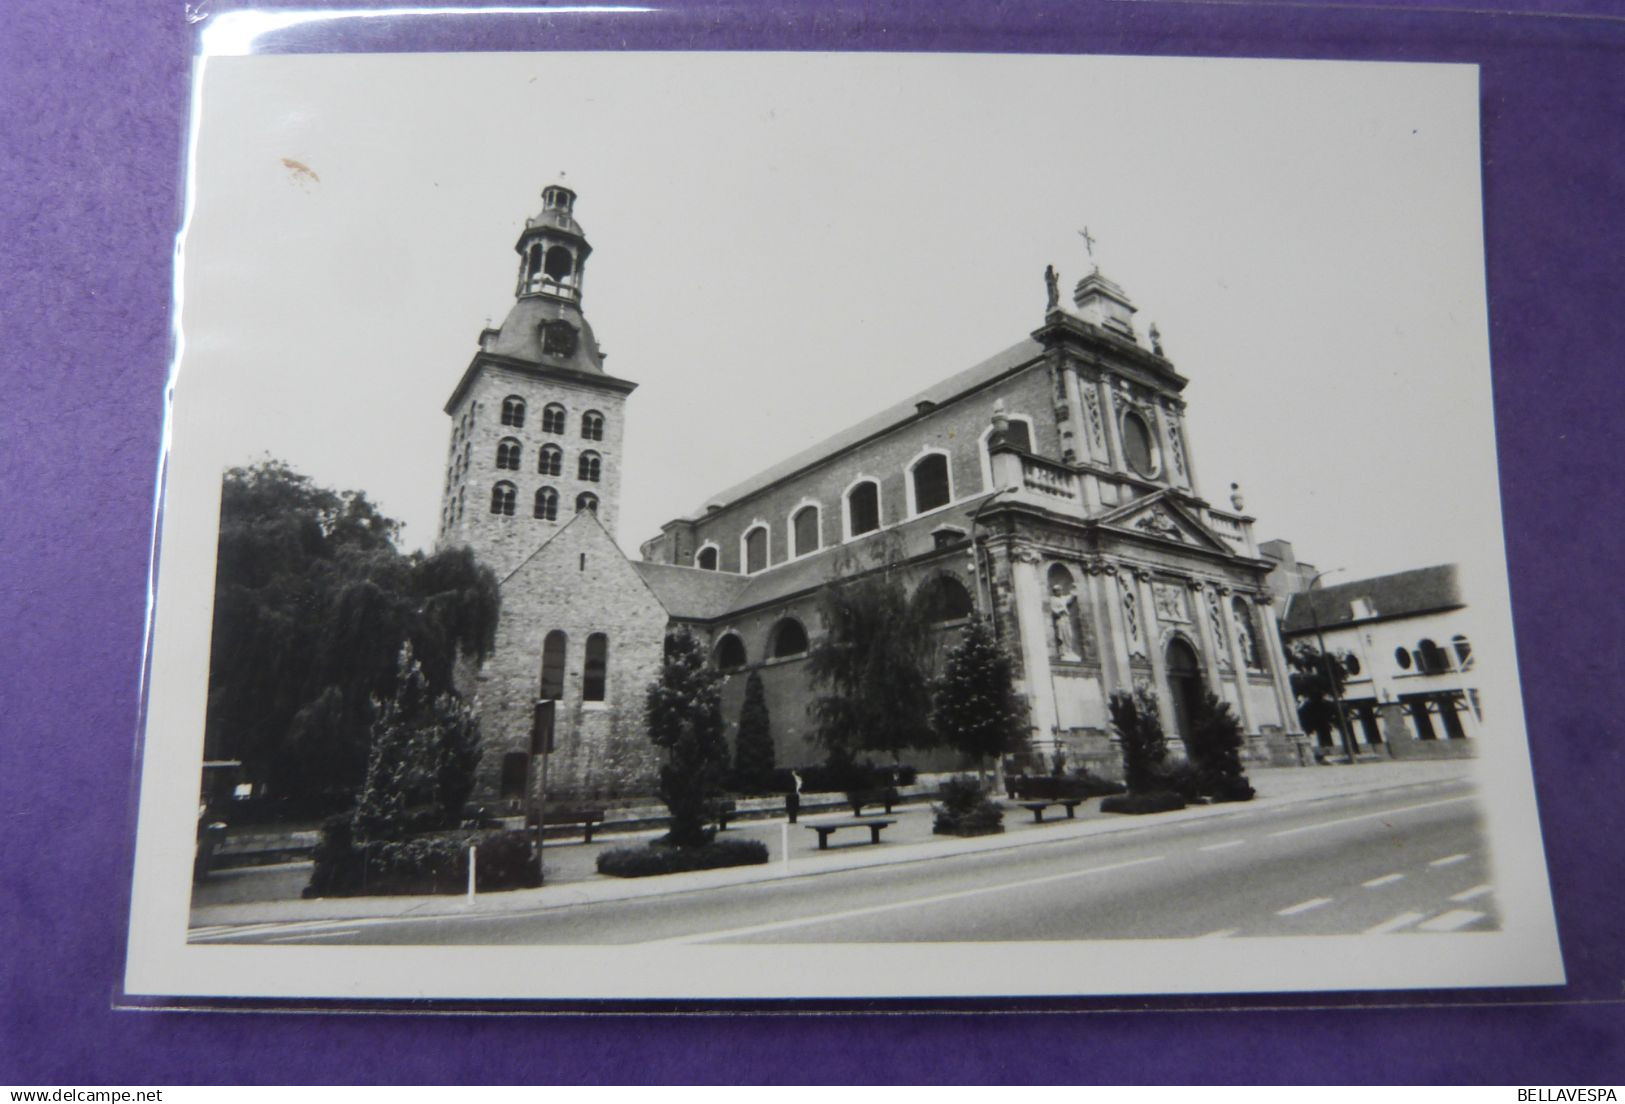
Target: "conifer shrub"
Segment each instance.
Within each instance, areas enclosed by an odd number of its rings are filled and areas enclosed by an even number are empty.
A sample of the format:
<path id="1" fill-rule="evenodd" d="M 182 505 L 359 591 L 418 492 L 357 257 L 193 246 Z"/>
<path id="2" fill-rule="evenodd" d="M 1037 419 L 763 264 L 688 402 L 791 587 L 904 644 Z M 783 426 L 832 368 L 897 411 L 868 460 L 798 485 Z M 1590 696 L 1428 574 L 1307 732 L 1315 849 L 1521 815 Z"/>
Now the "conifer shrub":
<path id="1" fill-rule="evenodd" d="M 968 779 L 950 779 L 943 784 L 940 793 L 940 801 L 933 806 L 934 813 L 933 834 L 968 836 L 1002 833 L 1003 808 L 985 792 L 978 782 Z"/>
<path id="2" fill-rule="evenodd" d="M 1185 807 L 1185 798 L 1168 788 L 1171 783 L 1179 784 L 1174 768 L 1167 763 L 1167 747 L 1155 697 L 1147 690 L 1137 689 L 1133 692 L 1115 691 L 1108 702 L 1112 725 L 1119 738 L 1123 760 L 1127 793 L 1103 798 L 1100 807 L 1102 812 L 1138 815 L 1176 810 Z"/>
<path id="3" fill-rule="evenodd" d="M 600 852 L 596 861 L 599 873 L 616 877 L 642 877 L 700 870 L 767 863 L 769 859 L 768 847 L 759 840 L 727 839 L 712 841 L 701 846 L 674 847 L 657 842 L 646 846 L 613 848 Z"/>
<path id="4" fill-rule="evenodd" d="M 735 765 L 732 782 L 733 788 L 742 793 L 771 793 L 775 772 L 775 753 L 771 730 L 771 722 L 762 681 L 758 672 L 753 671 L 748 675 L 736 734 Z"/>
<path id="5" fill-rule="evenodd" d="M 1215 801 L 1246 801 L 1256 795 L 1247 779 L 1240 758 L 1240 751 L 1244 739 L 1241 725 L 1227 702 L 1209 692 L 1195 718 L 1188 746 L 1197 776 L 1197 785 L 1200 792 Z"/>

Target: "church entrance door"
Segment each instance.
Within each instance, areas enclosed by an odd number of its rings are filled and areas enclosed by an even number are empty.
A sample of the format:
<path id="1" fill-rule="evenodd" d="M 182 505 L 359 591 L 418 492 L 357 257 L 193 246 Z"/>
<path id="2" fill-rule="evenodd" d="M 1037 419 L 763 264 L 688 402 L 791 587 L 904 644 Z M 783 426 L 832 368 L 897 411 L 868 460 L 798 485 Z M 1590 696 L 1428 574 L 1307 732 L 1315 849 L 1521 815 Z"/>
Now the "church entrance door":
<path id="1" fill-rule="evenodd" d="M 1193 732 L 1193 725 L 1203 705 L 1205 689 L 1199 658 L 1193 647 L 1181 638 L 1176 637 L 1167 645 L 1166 666 L 1169 689 L 1175 715 L 1174 719 L 1177 736 L 1188 742 Z"/>

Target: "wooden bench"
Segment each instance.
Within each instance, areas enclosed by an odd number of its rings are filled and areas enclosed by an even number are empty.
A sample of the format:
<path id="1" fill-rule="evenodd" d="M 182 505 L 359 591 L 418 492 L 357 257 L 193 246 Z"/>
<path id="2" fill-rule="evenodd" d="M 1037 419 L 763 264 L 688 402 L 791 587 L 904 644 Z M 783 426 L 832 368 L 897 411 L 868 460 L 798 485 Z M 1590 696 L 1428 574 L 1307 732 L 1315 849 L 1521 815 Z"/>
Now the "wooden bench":
<path id="1" fill-rule="evenodd" d="M 807 829 L 818 833 L 820 850 L 828 850 L 828 838 L 830 834 L 845 828 L 864 827 L 869 829 L 871 836 L 871 844 L 879 844 L 880 834 L 883 829 L 897 823 L 893 820 L 879 819 L 855 819 L 847 821 L 840 821 L 804 825 Z"/>
<path id="2" fill-rule="evenodd" d="M 595 827 L 603 822 L 605 814 L 602 808 L 567 807 L 545 809 L 544 821 L 547 828 L 582 825 L 585 843 L 591 843 Z"/>
<path id="3" fill-rule="evenodd" d="M 894 805 L 900 801 L 899 793 L 895 787 L 887 787 L 858 791 L 849 791 L 846 795 L 848 804 L 852 807 L 854 817 L 861 817 L 863 806 L 877 804 L 883 805 L 887 816 L 892 814 Z"/>
<path id="4" fill-rule="evenodd" d="M 1064 806 L 1067 819 L 1075 819 L 1075 808 L 1086 799 L 1078 798 L 1059 798 L 1051 800 L 1039 800 L 1018 802 L 1024 808 L 1030 810 L 1035 818 L 1035 823 L 1042 823 L 1044 810 L 1050 806 L 1058 804 Z"/>

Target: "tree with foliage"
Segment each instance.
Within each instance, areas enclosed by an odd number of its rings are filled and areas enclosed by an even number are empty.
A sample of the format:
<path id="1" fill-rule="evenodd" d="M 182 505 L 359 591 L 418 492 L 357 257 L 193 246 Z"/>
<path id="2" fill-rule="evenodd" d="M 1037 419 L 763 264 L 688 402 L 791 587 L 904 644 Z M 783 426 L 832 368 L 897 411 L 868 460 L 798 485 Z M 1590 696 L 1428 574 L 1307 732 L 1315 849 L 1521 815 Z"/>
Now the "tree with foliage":
<path id="1" fill-rule="evenodd" d="M 736 736 L 735 763 L 736 787 L 745 792 L 766 792 L 772 786 L 772 775 L 776 765 L 770 718 L 763 684 L 758 672 L 752 670 L 747 679 Z"/>
<path id="2" fill-rule="evenodd" d="M 935 682 L 932 721 L 938 738 L 976 763 L 979 772 L 984 771 L 986 762 L 1021 749 L 1027 740 L 1028 724 L 1025 702 L 1015 691 L 1012 659 L 983 617 L 971 618 L 960 641 L 945 656 L 943 675 Z"/>
<path id="3" fill-rule="evenodd" d="M 825 634 L 809 654 L 808 670 L 817 695 L 808 709 L 816 724 L 815 736 L 828 750 L 832 770 L 852 763 L 859 752 L 887 752 L 897 759 L 904 747 L 933 747 L 936 737 L 931 725 L 931 663 L 935 649 L 926 607 L 910 600 L 902 578 L 899 547 L 878 540 L 871 563 L 867 568 L 849 554 L 836 563 L 833 579 L 822 588 L 817 602 Z"/>
<path id="4" fill-rule="evenodd" d="M 452 671 L 460 655 L 481 660 L 493 646 L 499 603 L 497 579 L 465 549 L 405 556 L 395 547 L 399 524 L 379 513 L 363 493 L 325 489 L 280 461 L 267 459 L 250 467 L 230 469 L 223 479 L 206 735 L 208 757 L 242 760 L 246 776 L 275 797 L 306 805 L 342 808 L 354 800 L 368 770 L 373 699 L 388 700 L 395 695 L 398 651 L 409 642 L 432 695 L 452 692 Z"/>
<path id="5" fill-rule="evenodd" d="M 1159 776 L 1167 754 L 1166 740 L 1160 720 L 1158 703 L 1154 695 L 1146 689 L 1136 689 L 1132 693 L 1122 690 L 1114 691 L 1109 698 L 1108 707 L 1112 726 L 1119 739 L 1125 774 L 1125 783 L 1131 796 L 1159 790 Z"/>
<path id="6" fill-rule="evenodd" d="M 1211 693 L 1207 693 L 1193 721 L 1192 731 L 1186 742 L 1190 757 L 1197 771 L 1197 785 L 1200 792 L 1222 801 L 1249 800 L 1255 793 L 1247 778 L 1239 756 L 1244 739 L 1241 724 L 1228 703 Z"/>
<path id="7" fill-rule="evenodd" d="M 1324 656 L 1319 650 L 1305 642 L 1299 642 L 1286 648 L 1286 656 L 1292 669 L 1289 679 L 1292 690 L 1299 703 L 1299 719 L 1305 731 L 1315 734 L 1322 746 L 1331 744 L 1331 734 L 1339 730 L 1339 713 L 1336 700 L 1341 698 L 1347 677 L 1347 669 L 1341 656 Z M 1351 733 L 1345 729 L 1341 733 L 1344 747 L 1352 763 L 1355 755 Z"/>
<path id="8" fill-rule="evenodd" d="M 670 827 L 665 842 L 678 847 L 700 847 L 711 841 L 712 833 L 706 828 L 708 805 L 720 793 L 728 754 L 721 708 L 721 674 L 708 664 L 706 650 L 686 629 L 666 637 L 661 677 L 647 691 L 648 728 L 652 742 L 666 751 L 667 759 L 660 769 L 659 795 L 670 811 Z"/>
<path id="9" fill-rule="evenodd" d="M 409 642 L 399 650 L 394 694 L 386 701 L 374 700 L 370 747 L 365 779 L 353 818 L 354 838 L 361 843 L 400 838 L 417 828 L 456 825 L 471 788 L 481 753 L 479 727 L 472 708 L 452 693 L 434 694 Z"/>

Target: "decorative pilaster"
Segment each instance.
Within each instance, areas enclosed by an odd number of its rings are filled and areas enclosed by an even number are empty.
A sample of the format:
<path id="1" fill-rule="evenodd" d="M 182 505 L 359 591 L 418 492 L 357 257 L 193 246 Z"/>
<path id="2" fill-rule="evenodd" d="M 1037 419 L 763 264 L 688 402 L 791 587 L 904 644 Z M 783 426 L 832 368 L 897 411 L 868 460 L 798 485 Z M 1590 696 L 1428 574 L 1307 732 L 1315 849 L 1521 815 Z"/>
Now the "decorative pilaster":
<path id="1" fill-rule="evenodd" d="M 1190 616 L 1202 645 L 1205 678 L 1213 693 L 1220 694 L 1221 680 L 1219 657 L 1220 645 L 1215 637 L 1207 603 L 1210 585 L 1200 580 L 1192 580 L 1188 583 L 1190 594 Z"/>
<path id="2" fill-rule="evenodd" d="M 1265 651 L 1270 665 L 1272 681 L 1281 712 L 1283 728 L 1290 736 L 1299 737 L 1303 735 L 1289 681 L 1289 669 L 1281 643 L 1281 633 L 1273 603 L 1265 598 L 1261 598 L 1257 605 L 1264 624 L 1263 630 Z"/>
<path id="3" fill-rule="evenodd" d="M 1161 623 L 1156 610 L 1154 597 L 1151 587 L 1151 572 L 1137 567 L 1133 572 L 1134 584 L 1139 596 L 1139 606 L 1144 616 L 1144 632 L 1154 685 L 1165 732 L 1169 732 L 1176 725 L 1177 715 L 1173 708 L 1173 698 L 1167 677 L 1166 660 L 1161 645 Z M 1181 744 L 1187 733 L 1169 733 L 1178 736 Z"/>
<path id="4" fill-rule="evenodd" d="M 1038 571 L 1041 556 L 1029 545 L 1016 544 L 1011 554 L 1013 605 L 1023 659 L 1023 675 L 1032 708 L 1031 716 L 1037 731 L 1035 750 L 1047 757 L 1056 747 L 1058 719 L 1054 687 L 1049 658 L 1049 627 L 1048 604 Z"/>

